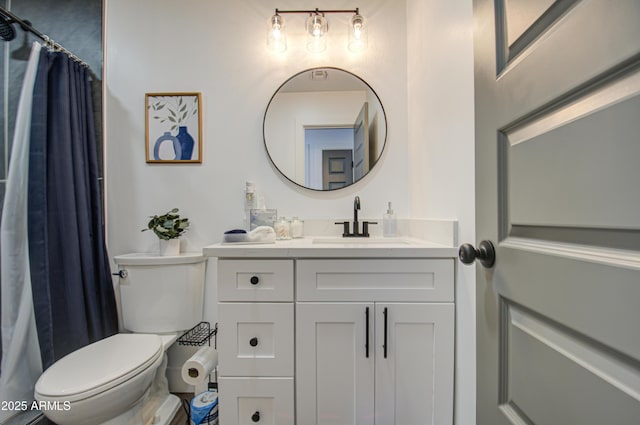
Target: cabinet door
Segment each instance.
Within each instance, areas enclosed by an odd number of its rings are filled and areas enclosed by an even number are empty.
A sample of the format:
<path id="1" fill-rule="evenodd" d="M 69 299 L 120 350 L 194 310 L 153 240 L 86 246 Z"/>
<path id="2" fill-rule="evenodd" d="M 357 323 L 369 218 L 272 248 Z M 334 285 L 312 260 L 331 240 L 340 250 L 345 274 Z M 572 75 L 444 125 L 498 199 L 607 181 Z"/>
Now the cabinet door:
<path id="1" fill-rule="evenodd" d="M 374 380 L 373 303 L 298 303 L 296 307 L 296 385 L 297 403 L 296 416 L 298 425 L 374 425 Z M 367 358 L 367 340 L 369 344 Z"/>
<path id="2" fill-rule="evenodd" d="M 376 424 L 393 425 L 444 425 L 453 423 L 454 318 L 454 305 L 450 303 L 435 304 L 387 303 L 376 303 L 375 311 L 376 341 L 375 404 Z"/>

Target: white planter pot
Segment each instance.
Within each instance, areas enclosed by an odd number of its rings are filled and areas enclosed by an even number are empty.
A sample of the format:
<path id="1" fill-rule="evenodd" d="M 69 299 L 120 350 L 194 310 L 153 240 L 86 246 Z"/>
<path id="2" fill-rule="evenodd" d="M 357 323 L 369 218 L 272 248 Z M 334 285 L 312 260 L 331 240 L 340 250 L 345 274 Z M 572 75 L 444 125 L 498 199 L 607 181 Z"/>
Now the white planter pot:
<path id="1" fill-rule="evenodd" d="M 180 253 L 180 238 L 175 238 L 169 240 L 159 239 L 159 252 L 160 256 L 178 256 Z"/>

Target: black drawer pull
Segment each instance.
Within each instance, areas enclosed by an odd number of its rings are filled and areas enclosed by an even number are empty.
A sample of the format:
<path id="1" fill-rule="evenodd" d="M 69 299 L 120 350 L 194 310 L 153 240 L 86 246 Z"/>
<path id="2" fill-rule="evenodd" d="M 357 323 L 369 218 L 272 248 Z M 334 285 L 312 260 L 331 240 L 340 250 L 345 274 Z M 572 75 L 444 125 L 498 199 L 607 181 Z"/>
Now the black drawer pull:
<path id="1" fill-rule="evenodd" d="M 260 421 L 260 413 L 261 412 L 257 411 L 251 416 L 251 420 L 256 423 Z"/>
<path id="2" fill-rule="evenodd" d="M 258 338 L 256 337 L 252 337 L 249 342 L 250 346 L 255 347 L 258 345 Z"/>
<path id="3" fill-rule="evenodd" d="M 387 358 L 388 344 L 388 309 L 386 306 L 383 311 L 384 321 L 384 340 L 383 344 L 384 358 Z"/>
<path id="4" fill-rule="evenodd" d="M 369 358 L 369 307 L 366 307 L 365 312 L 365 342 L 366 358 Z"/>
<path id="5" fill-rule="evenodd" d="M 253 285 L 257 285 L 258 284 L 260 280 L 258 276 L 252 276 L 250 279 L 250 283 Z"/>

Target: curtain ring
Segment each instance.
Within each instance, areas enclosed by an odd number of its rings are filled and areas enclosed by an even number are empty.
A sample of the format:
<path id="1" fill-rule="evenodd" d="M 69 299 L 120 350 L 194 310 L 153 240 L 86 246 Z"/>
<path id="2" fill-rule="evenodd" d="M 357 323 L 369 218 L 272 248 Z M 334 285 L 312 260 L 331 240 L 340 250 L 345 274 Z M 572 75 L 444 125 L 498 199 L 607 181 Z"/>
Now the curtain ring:
<path id="1" fill-rule="evenodd" d="M 47 36 L 46 37 L 46 42 L 47 48 L 49 52 L 55 52 L 57 51 L 57 47 L 55 41 L 51 38 Z"/>

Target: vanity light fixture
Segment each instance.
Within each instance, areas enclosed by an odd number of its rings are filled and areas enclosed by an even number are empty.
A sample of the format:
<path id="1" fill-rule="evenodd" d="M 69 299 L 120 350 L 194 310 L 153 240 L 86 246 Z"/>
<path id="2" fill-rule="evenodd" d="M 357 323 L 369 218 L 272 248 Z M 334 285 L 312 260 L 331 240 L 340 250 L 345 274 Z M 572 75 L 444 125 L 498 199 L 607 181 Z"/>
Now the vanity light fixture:
<path id="1" fill-rule="evenodd" d="M 350 19 L 349 35 L 348 44 L 349 50 L 356 52 L 366 50 L 368 43 L 368 33 L 367 29 L 366 20 L 364 17 L 357 13 Z"/>
<path id="2" fill-rule="evenodd" d="M 314 10 L 283 10 L 275 9 L 275 13 L 269 20 L 269 30 L 267 38 L 267 44 L 270 49 L 277 52 L 281 52 L 285 51 L 287 47 L 284 20 L 280 14 L 286 14 L 303 13 L 309 15 L 306 21 L 305 27 L 307 35 L 307 48 L 310 52 L 317 53 L 324 51 L 326 48 L 326 37 L 329 27 L 328 22 L 325 15 L 332 13 L 352 13 L 353 17 L 350 20 L 348 42 L 348 48 L 352 51 L 359 51 L 364 50 L 367 46 L 367 28 L 365 18 L 359 14 L 359 8 L 352 10 L 321 10 L 317 8 Z"/>
<path id="3" fill-rule="evenodd" d="M 269 29 L 267 37 L 267 44 L 270 49 L 275 52 L 283 52 L 287 49 L 286 32 L 285 23 L 284 18 L 280 15 L 276 8 L 276 13 L 270 18 L 269 25 Z"/>
<path id="4" fill-rule="evenodd" d="M 307 42 L 307 50 L 313 53 L 322 53 L 326 48 L 326 35 L 328 31 L 328 23 L 324 15 L 316 11 L 309 16 L 306 22 Z"/>

